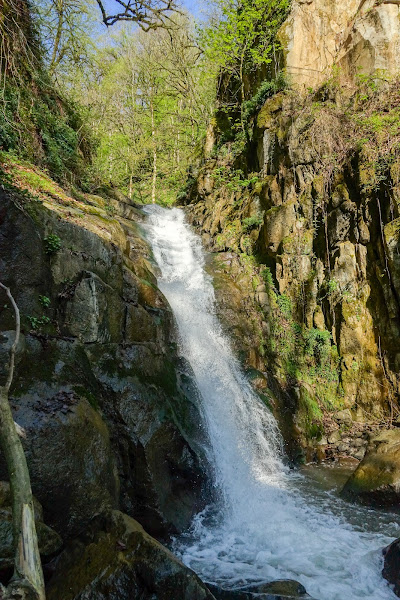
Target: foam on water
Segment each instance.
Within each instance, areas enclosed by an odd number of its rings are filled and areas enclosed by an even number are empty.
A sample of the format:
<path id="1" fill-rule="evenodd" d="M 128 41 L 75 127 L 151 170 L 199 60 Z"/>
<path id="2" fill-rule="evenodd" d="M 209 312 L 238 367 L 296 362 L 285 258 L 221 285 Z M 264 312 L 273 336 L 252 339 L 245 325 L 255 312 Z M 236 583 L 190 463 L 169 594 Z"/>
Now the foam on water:
<path id="1" fill-rule="evenodd" d="M 196 517 L 192 530 L 176 542 L 174 550 L 180 554 L 183 561 L 207 581 L 216 582 L 228 587 L 250 582 L 289 578 L 299 580 L 317 600 L 391 600 L 396 598 L 381 576 L 382 562 L 380 549 L 396 535 L 397 523 L 390 523 L 394 517 L 387 514 L 376 520 L 376 512 L 351 506 L 327 493 L 316 492 L 305 485 L 300 475 L 291 473 L 285 465 L 281 438 L 275 419 L 253 391 L 245 378 L 215 315 L 213 285 L 204 268 L 204 254 L 199 239 L 185 222 L 183 211 L 175 208 L 170 210 L 153 206 L 145 209 L 148 214 L 146 230 L 161 272 L 159 286 L 171 305 L 178 325 L 181 352 L 191 364 L 202 399 L 202 409 L 211 444 L 211 457 L 221 501 Z"/>

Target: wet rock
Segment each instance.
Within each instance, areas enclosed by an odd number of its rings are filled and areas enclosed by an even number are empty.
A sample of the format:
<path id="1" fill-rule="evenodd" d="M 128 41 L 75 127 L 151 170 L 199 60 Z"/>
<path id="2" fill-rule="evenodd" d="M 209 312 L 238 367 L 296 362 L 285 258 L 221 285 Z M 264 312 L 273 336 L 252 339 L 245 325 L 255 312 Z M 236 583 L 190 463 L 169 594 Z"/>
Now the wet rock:
<path id="1" fill-rule="evenodd" d="M 271 582 L 247 585 L 233 590 L 228 590 L 212 584 L 208 584 L 209 589 L 211 590 L 217 600 L 250 600 L 254 599 L 261 600 L 312 600 L 311 596 L 308 595 L 305 588 L 298 582 L 291 580 L 279 580 Z"/>
<path id="2" fill-rule="evenodd" d="M 358 501 L 364 504 L 379 506 L 393 506 L 398 505 L 400 498 L 400 430 L 389 430 L 381 432 L 370 440 L 365 457 L 345 485 L 342 491 L 342 495 L 349 499 Z"/>
<path id="3" fill-rule="evenodd" d="M 384 560 L 384 567 L 382 573 L 383 577 L 391 584 L 395 587 L 393 587 L 395 594 L 400 597 L 400 539 L 397 539 L 391 544 L 383 550 Z"/>
<path id="4" fill-rule="evenodd" d="M 47 206 L 35 202 L 32 215 L 22 211 L 12 197 L 0 192 L 0 265 L 5 283 L 11 287 L 21 310 L 23 330 L 11 398 L 15 421 L 28 431 L 24 442 L 34 492 L 43 504 L 47 522 L 67 539 L 80 533 L 95 514 L 118 507 L 140 520 L 153 535 L 164 536 L 186 529 L 196 511 L 201 510 L 208 481 L 203 450 L 206 437 L 201 428 L 196 394 L 188 367 L 177 355 L 173 317 L 165 298 L 157 287 L 149 248 L 132 220 L 141 218 L 133 207 L 115 200 L 116 217 L 111 218 L 102 208 L 102 199 L 91 196 L 89 205 L 81 204 L 85 217 L 77 223 L 68 221 L 68 212 L 54 200 Z M 24 315 L 42 316 L 44 309 L 38 295 L 49 297 L 50 305 L 46 313 L 52 323 L 32 331 Z M 42 238 L 50 232 L 61 239 L 61 249 L 54 255 L 46 255 Z M 14 325 L 11 311 L 3 309 L 0 313 L 0 330 L 11 331 Z M 0 338 L 0 363 L 5 364 L 10 339 L 10 335 Z M 5 465 L 0 456 L 0 477 L 6 477 Z"/>
<path id="5" fill-rule="evenodd" d="M 65 313 L 65 321 L 68 325 L 69 333 L 87 343 L 99 342 L 120 341 L 122 329 L 123 305 L 116 291 L 95 274 L 90 272 L 85 272 L 81 280 L 75 288 L 73 296 L 66 304 Z"/>
<path id="6" fill-rule="evenodd" d="M 36 383 L 27 396 L 19 397 L 15 420 L 26 430 L 27 435 L 23 442 L 31 478 L 33 492 L 45 508 L 46 522 L 64 537 L 78 534 L 97 512 L 117 505 L 119 484 L 107 426 L 99 414 L 86 399 L 75 395 L 69 389 L 53 394 L 51 388 Z M 4 472 L 4 463 L 0 468 Z M 74 399 L 71 404 L 71 394 Z"/>
<path id="7" fill-rule="evenodd" d="M 137 598 L 143 600 L 214 600 L 214 597 L 193 571 L 184 566 L 176 557 L 158 542 L 147 534 L 138 523 L 124 514 L 115 510 L 108 515 L 96 518 L 85 535 L 70 543 L 54 564 L 54 574 L 47 585 L 47 600 L 130 600 Z"/>

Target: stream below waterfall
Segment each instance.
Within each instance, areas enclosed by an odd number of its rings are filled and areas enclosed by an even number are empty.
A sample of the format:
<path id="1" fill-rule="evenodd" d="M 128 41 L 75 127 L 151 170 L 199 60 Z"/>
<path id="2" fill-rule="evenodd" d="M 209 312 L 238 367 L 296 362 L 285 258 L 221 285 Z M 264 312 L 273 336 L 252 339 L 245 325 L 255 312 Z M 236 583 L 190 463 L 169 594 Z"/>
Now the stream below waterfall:
<path id="1" fill-rule="evenodd" d="M 333 485 L 321 485 L 311 471 L 301 472 L 287 468 L 280 434 L 275 419 L 255 393 L 246 379 L 215 314 L 214 292 L 211 277 L 204 271 L 205 255 L 199 238 L 186 223 L 183 211 L 152 206 L 146 208 L 145 231 L 161 272 L 158 284 L 171 305 L 178 327 L 181 351 L 192 367 L 201 397 L 201 410 L 210 442 L 210 462 L 214 468 L 215 483 L 220 500 L 197 516 L 190 531 L 175 541 L 173 551 L 205 581 L 216 583 L 226 588 L 233 588 L 243 584 L 284 578 L 297 580 L 305 586 L 309 594 L 319 600 L 393 600 L 397 598 L 381 576 L 382 562 L 381 549 L 399 535 L 398 515 L 352 505 L 341 500 Z"/>

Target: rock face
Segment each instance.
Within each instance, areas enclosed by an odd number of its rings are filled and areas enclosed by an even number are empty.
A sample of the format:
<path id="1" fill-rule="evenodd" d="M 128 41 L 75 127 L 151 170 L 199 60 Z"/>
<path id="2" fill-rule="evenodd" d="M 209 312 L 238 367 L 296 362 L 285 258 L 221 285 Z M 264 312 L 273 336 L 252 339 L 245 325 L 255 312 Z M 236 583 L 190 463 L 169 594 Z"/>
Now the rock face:
<path id="1" fill-rule="evenodd" d="M 296 85 L 310 87 L 318 86 L 330 75 L 333 65 L 338 65 L 342 72 L 347 78 L 352 79 L 361 72 L 367 76 L 378 70 L 383 70 L 391 74 L 397 73 L 400 54 L 400 32 L 399 23 L 400 5 L 396 0 L 381 2 L 373 0 L 294 0 L 291 12 L 280 34 L 285 51 L 285 65 L 292 81 Z"/>
<path id="2" fill-rule="evenodd" d="M 28 431 L 24 444 L 32 480 L 33 492 L 43 505 L 45 519 L 65 540 L 77 535 L 86 528 L 94 514 L 118 507 L 138 519 L 154 535 L 165 536 L 187 528 L 196 510 L 201 507 L 207 480 L 203 449 L 206 438 L 201 429 L 190 369 L 177 354 L 172 313 L 157 285 L 149 249 L 138 228 L 142 217 L 140 211 L 114 198 L 86 197 L 80 200 L 68 197 L 46 197 L 40 202 L 0 191 L 0 269 L 2 282 L 10 287 L 19 305 L 22 319 L 22 334 L 11 398 L 15 421 Z M 4 333 L 0 340 L 1 368 L 4 374 L 13 327 L 13 312 L 2 304 L 0 311 L 0 328 Z M 4 462 L 0 460 L 0 473 L 7 478 Z"/>
<path id="3" fill-rule="evenodd" d="M 254 378 L 259 391 L 270 390 L 268 403 L 276 408 L 287 431 L 287 439 L 298 438 L 305 459 L 347 456 L 362 460 L 368 435 L 384 421 L 394 423 L 400 395 L 400 354 L 398 350 L 400 302 L 400 191 L 398 173 L 400 162 L 397 154 L 380 155 L 382 146 L 370 125 L 381 113 L 398 123 L 398 114 L 390 108 L 400 97 L 399 84 L 395 81 L 373 97 L 363 87 L 348 96 L 339 85 L 327 83 L 304 99 L 291 89 L 268 98 L 249 124 L 249 138 L 243 150 L 237 150 L 235 132 L 222 122 L 217 121 L 214 156 L 206 158 L 196 174 L 197 178 L 184 200 L 189 218 L 201 235 L 207 249 L 216 254 L 209 270 L 215 277 L 220 314 L 227 329 L 236 338 L 236 351 L 249 371 L 255 369 L 260 375 Z M 389 145 L 393 134 L 381 122 L 379 131 Z M 360 109 L 359 94 L 364 92 L 368 107 L 368 118 Z M 313 3 L 304 3 L 293 10 L 309 10 Z M 324 3 L 329 11 L 338 3 Z M 216 168 L 222 177 L 212 177 Z"/>
<path id="4" fill-rule="evenodd" d="M 383 431 L 371 439 L 365 456 L 344 487 L 342 493 L 346 497 L 367 504 L 377 506 L 398 506 L 400 499 L 400 430 Z"/>
<path id="5" fill-rule="evenodd" d="M 82 539 L 74 541 L 57 560 L 55 567 L 56 572 L 47 586 L 47 600 L 132 600 L 137 597 L 143 600 L 170 600 L 174 598 L 181 600 L 214 600 L 213 595 L 192 571 L 186 567 L 165 548 L 147 534 L 137 522 L 120 512 L 116 511 L 97 519 Z"/>

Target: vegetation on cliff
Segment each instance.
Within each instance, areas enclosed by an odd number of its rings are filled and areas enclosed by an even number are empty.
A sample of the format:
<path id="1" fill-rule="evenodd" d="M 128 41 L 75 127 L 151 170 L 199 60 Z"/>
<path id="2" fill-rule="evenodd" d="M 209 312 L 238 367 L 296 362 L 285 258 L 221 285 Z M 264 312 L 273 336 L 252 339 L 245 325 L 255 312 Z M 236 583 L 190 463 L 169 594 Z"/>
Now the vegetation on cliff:
<path id="1" fill-rule="evenodd" d="M 234 252 L 239 258 L 242 270 L 253 281 L 256 330 L 253 346 L 257 345 L 261 361 L 294 396 L 294 412 L 296 425 L 305 439 L 326 440 L 337 426 L 330 414 L 349 407 L 360 422 L 392 424 L 397 419 L 399 387 L 395 340 L 398 333 L 398 264 L 393 252 L 398 242 L 398 218 L 399 118 L 398 107 L 399 81 L 386 75 L 360 76 L 351 88 L 343 86 L 340 70 L 336 69 L 325 84 L 304 94 L 300 103 L 297 93 L 289 89 L 279 92 L 270 85 L 272 97 L 246 121 L 246 138 L 225 119 L 217 118 L 214 125 L 215 145 L 184 201 L 191 203 L 192 218 L 205 234 L 210 247 L 220 252 Z M 359 451 L 350 447 L 344 430 L 335 445 L 359 456 Z"/>

